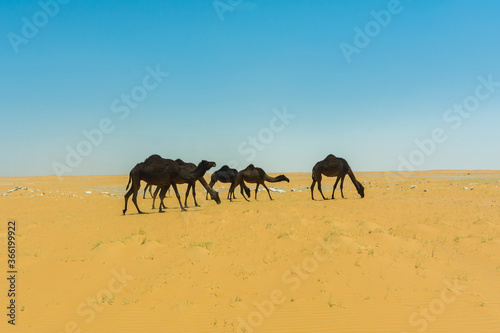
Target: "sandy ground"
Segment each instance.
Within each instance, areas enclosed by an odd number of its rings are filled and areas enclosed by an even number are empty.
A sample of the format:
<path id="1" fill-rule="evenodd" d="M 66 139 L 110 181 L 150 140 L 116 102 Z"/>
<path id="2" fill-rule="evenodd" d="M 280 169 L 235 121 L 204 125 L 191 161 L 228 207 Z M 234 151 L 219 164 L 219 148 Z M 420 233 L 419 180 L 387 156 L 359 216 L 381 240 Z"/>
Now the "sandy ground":
<path id="1" fill-rule="evenodd" d="M 386 173 L 357 173 L 366 188 L 366 197 L 361 199 L 348 178 L 344 190 L 346 199 L 324 200 L 312 201 L 309 193 L 310 174 L 288 174 L 291 183 L 272 184 L 286 193 L 273 192 L 273 202 L 261 191 L 258 200 L 244 201 L 239 193 L 233 203 L 226 200 L 227 185 L 217 183 L 223 204 L 206 201 L 204 191 L 198 190 L 199 206 L 182 214 L 174 197 L 166 199 L 167 211 L 161 214 L 151 208 L 151 198 L 142 199 L 142 187 L 139 205 L 148 214 L 138 215 L 134 206 L 123 216 L 123 196 L 128 176 L 0 178 L 0 248 L 1 266 L 7 276 L 7 222 L 14 219 L 17 224 L 17 314 L 15 327 L 7 324 L 8 281 L 3 277 L 0 286 L 2 309 L 0 332 L 500 332 L 500 171 L 439 171 L 397 175 Z M 330 196 L 334 179 L 326 179 L 323 188 L 326 196 Z M 19 185 L 23 188 L 6 193 Z"/>

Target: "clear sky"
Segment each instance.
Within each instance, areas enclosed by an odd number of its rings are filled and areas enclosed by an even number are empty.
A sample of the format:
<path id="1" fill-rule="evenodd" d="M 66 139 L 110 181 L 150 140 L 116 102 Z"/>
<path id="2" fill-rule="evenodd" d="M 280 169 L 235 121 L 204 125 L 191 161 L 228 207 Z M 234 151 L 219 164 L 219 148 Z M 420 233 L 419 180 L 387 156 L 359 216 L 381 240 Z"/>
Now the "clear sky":
<path id="1" fill-rule="evenodd" d="M 315 163 L 330 153 L 345 158 L 355 171 L 458 169 L 500 169 L 500 2 L 495 0 L 464 1 L 460 0 L 286 1 L 254 0 L 152 1 L 2 0 L 0 4 L 0 111 L 1 117 L 0 176 L 77 175 L 126 174 L 137 163 L 154 153 L 170 158 L 196 162 L 205 159 L 242 168 L 251 162 L 269 172 L 310 171 Z"/>

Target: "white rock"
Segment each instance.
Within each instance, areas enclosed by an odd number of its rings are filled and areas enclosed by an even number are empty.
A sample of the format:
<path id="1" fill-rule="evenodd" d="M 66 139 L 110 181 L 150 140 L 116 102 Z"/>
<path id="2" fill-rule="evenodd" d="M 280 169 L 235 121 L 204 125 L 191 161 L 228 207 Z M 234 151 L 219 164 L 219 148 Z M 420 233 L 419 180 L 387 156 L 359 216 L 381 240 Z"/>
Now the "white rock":
<path id="1" fill-rule="evenodd" d="M 409 188 L 412 189 L 417 188 L 417 186 L 415 185 L 413 185 Z"/>
<path id="2" fill-rule="evenodd" d="M 468 188 L 467 187 L 463 187 L 463 189 L 468 190 Z"/>
<path id="3" fill-rule="evenodd" d="M 85 194 L 92 194 L 92 192 L 90 191 L 85 191 Z"/>
<path id="4" fill-rule="evenodd" d="M 13 192 L 18 190 L 22 188 L 21 186 L 18 186 L 12 189 L 7 191 L 7 193 Z"/>

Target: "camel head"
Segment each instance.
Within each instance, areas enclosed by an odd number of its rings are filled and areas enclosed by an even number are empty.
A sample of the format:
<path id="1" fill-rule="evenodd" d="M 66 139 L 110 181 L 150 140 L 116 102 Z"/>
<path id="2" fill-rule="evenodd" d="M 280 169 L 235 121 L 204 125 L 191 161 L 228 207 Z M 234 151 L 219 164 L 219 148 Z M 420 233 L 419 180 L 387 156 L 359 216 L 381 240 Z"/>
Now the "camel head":
<path id="1" fill-rule="evenodd" d="M 358 186 L 356 186 L 358 193 L 361 197 L 362 198 L 364 198 L 364 188 L 362 184 L 360 182 Z"/>
<path id="2" fill-rule="evenodd" d="M 214 191 L 213 195 L 212 193 L 211 196 L 212 200 L 214 200 L 217 204 L 221 204 L 221 200 L 220 200 L 218 192 Z"/>
<path id="3" fill-rule="evenodd" d="M 216 163 L 214 162 L 203 160 L 199 163 L 198 167 L 202 167 L 203 169 L 207 170 L 211 168 L 216 166 Z"/>
<path id="4" fill-rule="evenodd" d="M 280 181 L 285 181 L 289 183 L 290 182 L 289 177 L 288 179 L 285 175 L 281 175 L 277 177 L 279 180 Z"/>

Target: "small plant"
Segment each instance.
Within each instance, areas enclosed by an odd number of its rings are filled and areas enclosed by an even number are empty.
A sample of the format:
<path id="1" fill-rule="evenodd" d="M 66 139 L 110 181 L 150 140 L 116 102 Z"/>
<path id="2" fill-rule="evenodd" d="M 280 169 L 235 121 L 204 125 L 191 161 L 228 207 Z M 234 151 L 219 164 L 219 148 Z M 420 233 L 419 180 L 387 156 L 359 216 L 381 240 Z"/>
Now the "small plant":
<path id="1" fill-rule="evenodd" d="M 95 243 L 91 250 L 93 250 L 102 244 L 104 243 L 101 241 L 97 241 L 99 242 Z"/>
<path id="2" fill-rule="evenodd" d="M 288 232 L 282 232 L 278 234 L 277 238 L 280 239 L 286 236 L 288 236 L 291 234 Z"/>
<path id="3" fill-rule="evenodd" d="M 201 247 L 207 249 L 207 250 L 212 247 L 213 243 L 214 242 L 208 241 L 204 242 L 192 242 L 190 243 L 190 247 Z"/>

